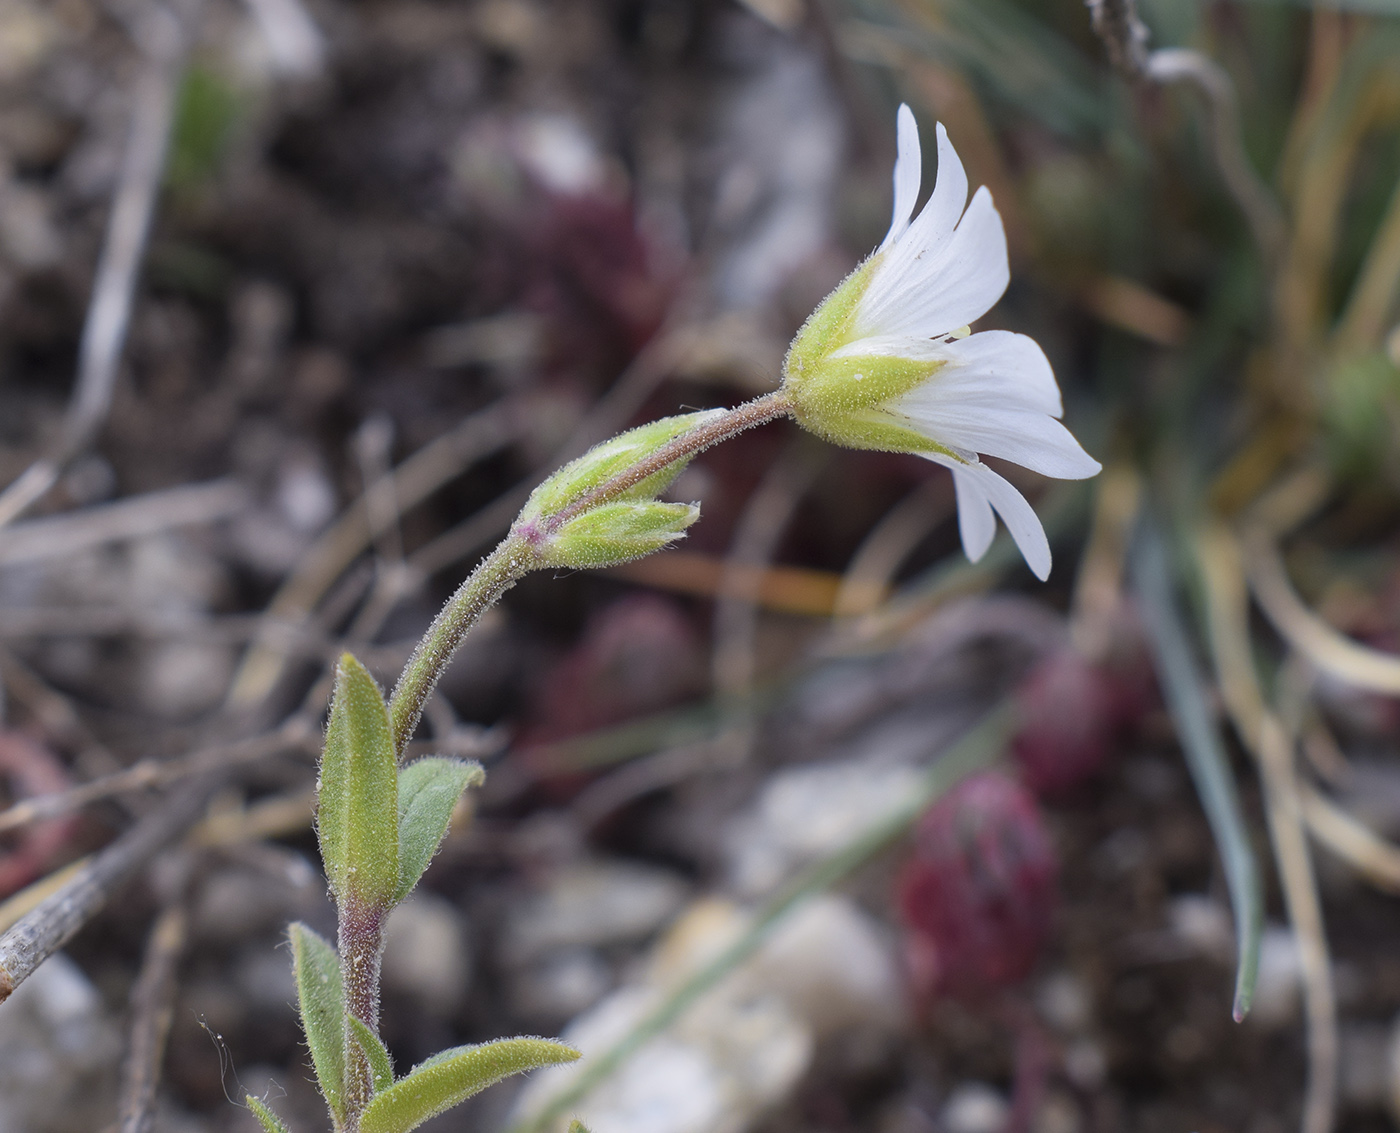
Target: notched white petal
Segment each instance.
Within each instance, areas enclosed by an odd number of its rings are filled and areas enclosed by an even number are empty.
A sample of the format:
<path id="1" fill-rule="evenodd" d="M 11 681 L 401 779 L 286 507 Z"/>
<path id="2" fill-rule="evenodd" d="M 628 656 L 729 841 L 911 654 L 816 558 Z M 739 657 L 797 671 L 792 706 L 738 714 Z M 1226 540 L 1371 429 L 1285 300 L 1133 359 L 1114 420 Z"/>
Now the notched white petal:
<path id="1" fill-rule="evenodd" d="M 922 172 L 922 158 L 918 128 L 912 112 L 906 104 L 901 104 L 897 117 L 897 157 L 893 174 L 893 205 L 891 226 L 878 251 L 883 251 L 902 236 L 909 226 L 920 188 Z"/>
<path id="2" fill-rule="evenodd" d="M 983 556 L 991 540 L 984 529 L 992 508 L 1001 517 L 1031 571 L 1042 581 L 1048 580 L 1052 564 L 1051 552 L 1043 527 L 1031 506 L 1015 487 L 984 464 L 962 465 L 932 457 L 952 469 L 959 510 L 960 531 L 968 558 L 975 562 Z M 970 544 L 968 538 L 969 526 L 976 540 Z M 965 513 L 971 517 L 971 525 L 964 522 Z M 967 496 L 966 512 L 964 501 Z"/>
<path id="3" fill-rule="evenodd" d="M 869 287 L 858 307 L 853 328 L 858 336 L 905 336 L 925 339 L 943 336 L 975 321 L 987 312 L 1003 294 L 1009 281 L 1009 263 L 1003 226 L 986 187 L 979 188 L 958 225 L 948 237 L 910 260 L 904 254 L 922 219 L 915 221 L 903 239 L 890 249 L 874 273 Z"/>

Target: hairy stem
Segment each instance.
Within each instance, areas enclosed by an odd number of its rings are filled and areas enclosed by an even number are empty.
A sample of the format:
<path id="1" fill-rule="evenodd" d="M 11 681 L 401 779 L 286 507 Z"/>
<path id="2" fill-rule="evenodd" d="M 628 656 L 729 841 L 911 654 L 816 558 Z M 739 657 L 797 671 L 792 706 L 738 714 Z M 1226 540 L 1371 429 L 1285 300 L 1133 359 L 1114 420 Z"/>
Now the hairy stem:
<path id="1" fill-rule="evenodd" d="M 339 950 L 346 1011 L 377 1033 L 380 993 L 380 973 L 383 944 L 383 926 L 388 910 L 368 907 L 351 900 L 339 908 Z M 357 1133 L 361 1113 L 372 1097 L 372 1078 L 369 1063 L 352 1034 L 347 1021 L 345 1040 L 346 1061 L 345 1102 L 347 1133 Z"/>
<path id="2" fill-rule="evenodd" d="M 421 718 L 426 703 L 462 640 L 492 605 L 539 562 L 527 539 L 513 530 L 467 578 L 438 615 L 414 651 L 393 692 L 389 708 L 397 750 L 401 757 Z M 588 510 L 606 504 L 678 460 L 687 459 L 750 428 L 789 415 L 792 405 L 786 393 L 780 390 L 724 412 L 666 443 L 646 458 L 589 491 L 552 516 L 544 517 L 534 538 L 556 533 L 562 525 Z"/>
<path id="3" fill-rule="evenodd" d="M 477 566 L 444 606 L 414 650 L 392 693 L 389 708 L 395 744 L 400 758 L 416 729 L 428 700 L 452 657 L 466 635 L 493 604 L 535 565 L 534 556 L 524 541 L 512 532 Z"/>

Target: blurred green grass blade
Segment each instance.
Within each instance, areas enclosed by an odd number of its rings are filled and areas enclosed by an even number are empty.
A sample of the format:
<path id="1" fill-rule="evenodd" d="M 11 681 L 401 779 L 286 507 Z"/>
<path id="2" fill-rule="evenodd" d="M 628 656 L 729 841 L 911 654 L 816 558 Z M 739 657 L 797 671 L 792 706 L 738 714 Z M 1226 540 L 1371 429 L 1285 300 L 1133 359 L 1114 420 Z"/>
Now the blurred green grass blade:
<path id="1" fill-rule="evenodd" d="M 952 0 L 893 3 L 883 0 L 852 0 L 847 9 L 895 41 L 926 56 L 959 68 L 1018 116 L 1029 116 L 1062 136 L 1093 140 L 1118 124 L 1121 115 L 1117 100 L 1102 74 L 1079 48 L 1030 12 L 1006 0 Z"/>
<path id="2" fill-rule="evenodd" d="M 1204 680 L 1191 648 L 1181 615 L 1172 594 L 1172 585 L 1163 541 L 1151 517 L 1143 516 L 1130 554 L 1130 568 L 1161 686 L 1189 768 L 1223 863 L 1232 903 L 1237 942 L 1237 973 L 1232 1014 L 1240 1022 L 1250 1008 L 1257 976 L 1263 921 L 1263 902 L 1260 875 L 1242 815 L 1233 777 L 1208 701 Z"/>
<path id="3" fill-rule="evenodd" d="M 991 765 L 1005 748 L 1011 725 L 1011 711 L 1004 705 L 993 711 L 960 739 L 929 768 L 921 786 L 895 813 L 878 823 L 839 850 L 811 865 L 757 911 L 747 930 L 712 961 L 692 975 L 607 1051 L 586 1057 L 585 1069 L 574 1082 L 540 1111 L 513 1126 L 509 1133 L 539 1133 L 572 1109 L 650 1039 L 665 1030 L 709 990 L 760 947 L 775 924 L 807 898 L 827 890 L 902 835 L 931 804 L 967 776 Z"/>

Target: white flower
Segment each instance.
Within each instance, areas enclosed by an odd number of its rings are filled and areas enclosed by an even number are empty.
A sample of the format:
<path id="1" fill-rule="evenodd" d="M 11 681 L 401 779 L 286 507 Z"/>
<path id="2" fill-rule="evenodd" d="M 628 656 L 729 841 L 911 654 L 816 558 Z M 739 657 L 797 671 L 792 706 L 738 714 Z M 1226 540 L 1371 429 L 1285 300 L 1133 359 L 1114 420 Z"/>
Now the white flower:
<path id="1" fill-rule="evenodd" d="M 936 185 L 925 207 L 914 217 L 922 169 L 918 130 L 908 106 L 899 107 L 892 226 L 878 250 L 818 308 L 794 342 L 785 365 L 784 382 L 799 422 L 834 441 L 854 447 L 915 453 L 953 470 L 963 548 L 972 561 L 980 560 L 995 535 L 994 511 L 1001 516 L 1032 571 L 1043 581 L 1050 573 L 1051 555 L 1042 524 L 1018 489 L 979 460 L 979 454 L 1003 458 L 1055 479 L 1082 479 L 1102 470 L 1058 420 L 1063 411 L 1059 390 L 1043 350 L 1028 336 L 997 330 L 969 334 L 966 326 L 990 310 L 1006 289 L 1010 274 L 1004 230 L 986 187 L 979 188 L 967 205 L 968 178 L 941 124 L 937 128 L 939 155 Z"/>

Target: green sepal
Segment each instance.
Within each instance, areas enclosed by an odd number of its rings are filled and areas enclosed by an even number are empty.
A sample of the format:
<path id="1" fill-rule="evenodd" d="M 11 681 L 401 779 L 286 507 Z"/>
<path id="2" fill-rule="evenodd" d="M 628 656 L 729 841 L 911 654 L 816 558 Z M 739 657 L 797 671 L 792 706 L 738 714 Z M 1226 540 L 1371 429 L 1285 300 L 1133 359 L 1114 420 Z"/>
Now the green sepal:
<path id="1" fill-rule="evenodd" d="M 577 568 L 594 568 L 618 565 L 651 553 L 684 536 L 685 529 L 699 518 L 698 505 L 647 501 L 609 503 L 589 510 L 566 523 L 537 550 L 542 566 Z"/>
<path id="2" fill-rule="evenodd" d="M 663 445 L 723 411 L 710 410 L 665 418 L 624 432 L 596 446 L 555 473 L 534 490 L 516 522 L 517 530 L 557 514 L 574 501 L 649 456 Z M 677 460 L 652 476 L 641 481 L 619 498 L 626 500 L 651 499 L 667 488 L 689 460 Z"/>
<path id="3" fill-rule="evenodd" d="M 290 1133 L 288 1127 L 266 1106 L 255 1097 L 247 1095 L 245 1099 L 245 1103 L 259 1121 L 266 1133 Z"/>
<path id="4" fill-rule="evenodd" d="M 398 844 L 397 759 L 390 718 L 380 690 L 368 671 L 350 653 L 345 653 L 338 667 L 318 786 L 317 828 L 324 865 L 332 891 L 342 904 L 349 900 L 366 907 L 388 909 L 399 882 Z"/>
<path id="5" fill-rule="evenodd" d="M 516 1038 L 448 1049 L 430 1058 L 371 1101 L 362 1114 L 359 1133 L 406 1133 L 485 1088 L 511 1075 L 544 1066 L 570 1062 L 580 1057 L 579 1052 L 558 1042 L 536 1038 Z"/>
<path id="6" fill-rule="evenodd" d="M 574 1119 L 570 1123 L 568 1133 L 590 1133 L 580 1120 Z"/>
<path id="7" fill-rule="evenodd" d="M 390 1087 L 394 1080 L 392 1062 L 386 1047 L 376 1034 L 364 1023 L 353 1015 L 346 1015 L 346 1021 L 349 1027 L 351 1037 L 363 1052 L 370 1066 L 372 1090 L 377 1095 Z"/>
<path id="8" fill-rule="evenodd" d="M 846 447 L 889 452 L 916 453 L 936 452 L 956 457 L 887 408 L 896 399 L 930 380 L 944 364 L 937 360 L 920 360 L 875 354 L 835 357 L 831 355 L 855 340 L 854 316 L 881 256 L 877 253 L 854 271 L 817 308 L 796 335 L 783 364 L 783 388 L 792 400 L 794 420 L 827 441 Z"/>
<path id="9" fill-rule="evenodd" d="M 398 798 L 399 880 L 393 899 L 396 904 L 405 898 L 424 873 L 447 831 L 453 811 L 463 791 L 484 781 L 484 772 L 479 764 L 440 757 L 427 757 L 404 766 L 398 775 Z"/>
<path id="10" fill-rule="evenodd" d="M 293 923 L 289 928 L 300 1015 L 321 1091 L 338 1124 L 344 1117 L 343 1101 L 345 1066 L 344 996 L 339 956 L 330 943 L 302 923 Z"/>
<path id="11" fill-rule="evenodd" d="M 794 338 L 783 363 L 783 387 L 795 395 L 816 373 L 831 353 L 853 340 L 853 326 L 855 313 L 881 255 L 877 253 L 866 260 L 850 273 L 809 316 Z"/>

